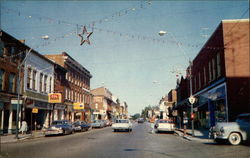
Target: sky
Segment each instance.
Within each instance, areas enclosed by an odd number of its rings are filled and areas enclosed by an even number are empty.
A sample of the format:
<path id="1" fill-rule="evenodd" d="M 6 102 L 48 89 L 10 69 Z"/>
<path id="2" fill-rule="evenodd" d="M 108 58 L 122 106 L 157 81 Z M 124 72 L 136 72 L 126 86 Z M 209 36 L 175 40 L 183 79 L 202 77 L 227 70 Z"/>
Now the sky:
<path id="1" fill-rule="evenodd" d="M 126 101 L 128 105 L 129 114 L 141 113 L 142 108 L 149 105 L 153 106 L 158 105 L 160 99 L 167 94 L 171 89 L 175 89 L 176 85 L 176 81 L 181 75 L 185 76 L 185 71 L 190 60 L 194 58 L 222 20 L 231 19 L 249 19 L 249 1 L 245 0 L 239 1 L 218 1 L 214 0 L 208 1 L 142 1 L 46 1 L 13 1 L 8 1 L 2 0 L 0 5 L 1 9 L 1 29 L 18 39 L 25 39 L 25 44 L 43 54 L 57 54 L 66 52 L 83 66 L 90 71 L 93 76 L 91 79 L 91 89 L 97 88 L 103 86 L 107 88 L 122 101 Z M 78 34 L 82 33 L 83 26 L 86 26 L 88 32 L 93 32 L 89 39 L 90 45 L 86 43 L 80 45 L 80 38 Z M 168 33 L 160 37 L 158 31 L 165 31 Z M 49 38 L 42 38 L 45 36 Z"/>

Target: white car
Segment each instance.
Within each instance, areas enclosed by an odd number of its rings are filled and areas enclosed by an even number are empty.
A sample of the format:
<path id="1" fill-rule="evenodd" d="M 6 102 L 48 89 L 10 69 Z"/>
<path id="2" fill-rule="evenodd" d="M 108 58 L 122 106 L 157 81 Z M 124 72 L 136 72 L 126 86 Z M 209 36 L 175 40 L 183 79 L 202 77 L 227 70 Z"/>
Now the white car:
<path id="1" fill-rule="evenodd" d="M 117 119 L 113 125 L 112 123 L 112 128 L 114 131 L 114 132 L 122 130 L 125 130 L 129 132 L 132 131 L 132 122 L 131 124 L 130 120 L 126 119 Z"/>
<path id="2" fill-rule="evenodd" d="M 173 121 L 171 120 L 159 119 L 161 120 L 157 120 L 155 126 L 155 132 L 164 132 L 162 131 L 167 132 L 174 132 L 175 128 L 175 125 Z"/>
<path id="3" fill-rule="evenodd" d="M 235 122 L 218 122 L 214 128 L 213 126 L 210 130 L 210 136 L 213 136 L 216 142 L 221 142 L 224 140 L 228 140 L 230 144 L 234 145 L 238 145 L 243 141 L 250 140 L 250 113 L 244 113 L 246 114 L 241 114 L 237 116 L 237 118 Z"/>

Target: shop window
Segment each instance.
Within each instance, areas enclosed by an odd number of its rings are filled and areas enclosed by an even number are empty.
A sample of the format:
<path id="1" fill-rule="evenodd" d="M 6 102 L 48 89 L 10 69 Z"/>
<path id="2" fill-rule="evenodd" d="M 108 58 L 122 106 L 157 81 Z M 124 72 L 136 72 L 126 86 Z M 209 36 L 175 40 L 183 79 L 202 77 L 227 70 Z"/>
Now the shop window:
<path id="1" fill-rule="evenodd" d="M 0 70 L 0 90 L 4 90 L 4 79 L 5 71 L 1 69 Z"/>
<path id="2" fill-rule="evenodd" d="M 9 80 L 8 85 L 8 92 L 9 92 L 13 93 L 15 90 L 14 82 L 15 84 L 14 79 L 15 81 L 15 74 L 14 73 L 10 73 L 9 75 L 9 79 L 8 82 Z"/>
<path id="3" fill-rule="evenodd" d="M 32 84 L 32 88 L 33 90 L 37 90 L 36 85 L 36 77 L 37 73 L 34 69 L 33 71 Z"/>
<path id="4" fill-rule="evenodd" d="M 27 81 L 27 88 L 30 89 L 31 89 L 31 68 L 28 68 Z"/>

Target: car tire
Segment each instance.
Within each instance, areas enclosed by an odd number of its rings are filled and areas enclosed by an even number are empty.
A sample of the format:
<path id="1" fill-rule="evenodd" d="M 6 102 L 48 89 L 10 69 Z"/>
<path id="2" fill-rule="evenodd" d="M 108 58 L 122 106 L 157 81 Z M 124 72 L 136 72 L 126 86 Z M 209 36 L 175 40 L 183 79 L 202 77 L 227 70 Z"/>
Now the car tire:
<path id="1" fill-rule="evenodd" d="M 240 134 L 235 132 L 233 133 L 231 133 L 228 138 L 229 143 L 232 145 L 239 145 L 240 144 L 242 139 Z"/>

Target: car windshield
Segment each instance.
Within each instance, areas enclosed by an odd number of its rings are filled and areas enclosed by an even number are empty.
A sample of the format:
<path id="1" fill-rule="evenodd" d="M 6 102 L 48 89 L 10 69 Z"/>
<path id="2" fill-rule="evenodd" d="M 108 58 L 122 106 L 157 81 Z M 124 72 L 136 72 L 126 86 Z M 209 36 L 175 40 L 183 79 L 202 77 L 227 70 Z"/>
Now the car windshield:
<path id="1" fill-rule="evenodd" d="M 173 121 L 169 120 L 159 120 L 158 123 L 173 123 Z"/>
<path id="2" fill-rule="evenodd" d="M 250 124 L 250 116 L 243 116 L 238 118 L 237 117 L 236 122 L 249 122 Z"/>
<path id="3" fill-rule="evenodd" d="M 51 125 L 61 125 L 65 123 L 61 121 L 55 121 L 51 123 L 53 124 Z"/>
<path id="4" fill-rule="evenodd" d="M 129 123 L 129 121 L 127 120 L 116 120 L 116 123 Z"/>

